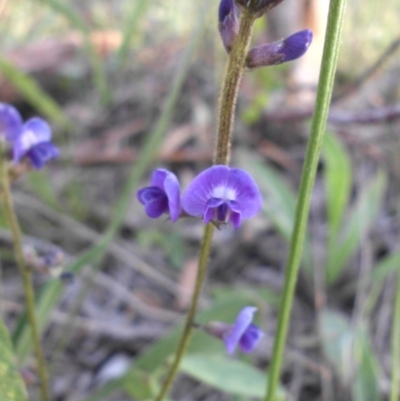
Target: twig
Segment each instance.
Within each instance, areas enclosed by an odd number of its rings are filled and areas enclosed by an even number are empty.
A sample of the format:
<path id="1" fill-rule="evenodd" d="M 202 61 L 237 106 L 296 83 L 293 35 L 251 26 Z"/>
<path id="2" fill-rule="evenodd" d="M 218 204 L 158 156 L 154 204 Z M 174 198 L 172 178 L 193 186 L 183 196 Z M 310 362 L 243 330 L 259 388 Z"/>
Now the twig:
<path id="1" fill-rule="evenodd" d="M 400 119 L 400 104 L 395 104 L 393 105 L 385 106 L 377 108 L 372 108 L 367 110 L 355 111 L 332 110 L 328 116 L 328 122 L 335 125 L 366 124 L 379 124 L 395 120 Z M 276 123 L 291 122 L 303 120 L 310 118 L 312 115 L 312 110 L 308 109 L 307 110 L 283 111 L 270 110 L 265 112 L 264 115 L 268 121 Z"/>

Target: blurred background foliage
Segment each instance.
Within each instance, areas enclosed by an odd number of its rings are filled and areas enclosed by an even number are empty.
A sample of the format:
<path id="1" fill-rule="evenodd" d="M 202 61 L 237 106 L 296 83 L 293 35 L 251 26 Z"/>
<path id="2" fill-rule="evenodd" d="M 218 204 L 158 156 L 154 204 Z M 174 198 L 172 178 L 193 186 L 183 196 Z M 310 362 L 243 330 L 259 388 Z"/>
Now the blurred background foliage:
<path id="1" fill-rule="evenodd" d="M 226 57 L 218 35 L 216 17 L 219 2 L 140 0 L 130 1 L 0 0 L 0 101 L 15 103 L 26 118 L 38 114 L 50 119 L 62 157 L 44 170 L 19 177 L 14 186 L 15 204 L 25 235 L 24 242 L 38 253 L 62 252 L 64 269 L 76 275 L 70 284 L 55 278 L 56 271 L 35 273 L 38 296 L 37 309 L 51 372 L 52 391 L 56 400 L 145 400 L 154 397 L 174 349 L 181 319 L 193 288 L 201 224 L 193 221 L 171 222 L 149 220 L 135 198 L 135 190 L 146 182 L 152 167 L 161 165 L 175 171 L 184 187 L 197 172 L 211 164 L 218 95 Z M 386 398 L 390 387 L 390 335 L 396 275 L 399 268 L 399 112 L 386 119 L 386 110 L 400 103 L 398 15 L 400 7 L 398 0 L 374 1 L 349 0 L 334 97 L 343 96 L 334 102 L 313 198 L 309 228 L 294 309 L 286 362 L 277 399 L 378 401 Z M 233 149 L 233 163 L 251 172 L 265 197 L 262 213 L 235 232 L 225 227 L 217 233 L 199 321 L 218 320 L 230 322 L 244 304 L 257 305 L 266 337 L 254 356 L 228 359 L 220 342 L 197 332 L 172 396 L 173 400 L 238 400 L 262 397 L 266 382 L 261 370 L 269 364 L 287 248 L 293 224 L 297 189 L 308 129 L 307 103 L 293 85 L 293 64 L 247 72 L 242 84 Z M 11 333 L 19 367 L 33 401 L 36 396 L 36 375 L 29 334 L 22 308 L 20 283 L 10 256 L 10 239 L 2 215 L 0 236 L 3 277 L 1 310 Z M 267 19 L 259 19 L 255 27 L 254 42 L 261 43 L 274 37 Z M 372 122 L 360 121 L 359 112 L 381 116 Z M 364 77 L 378 59 L 382 61 L 372 74 Z"/>

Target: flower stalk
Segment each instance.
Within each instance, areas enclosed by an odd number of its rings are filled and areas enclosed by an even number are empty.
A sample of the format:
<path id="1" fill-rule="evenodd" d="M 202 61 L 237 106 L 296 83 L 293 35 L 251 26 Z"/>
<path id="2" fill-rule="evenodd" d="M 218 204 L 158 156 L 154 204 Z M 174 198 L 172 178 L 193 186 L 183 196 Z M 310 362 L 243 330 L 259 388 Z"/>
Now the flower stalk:
<path id="1" fill-rule="evenodd" d="M 225 76 L 220 99 L 218 127 L 214 158 L 213 163 L 217 165 L 223 164 L 228 166 L 230 158 L 230 150 L 233 122 L 238 91 L 244 67 L 246 57 L 251 37 L 254 20 L 254 16 L 248 11 L 244 11 L 241 16 L 240 21 L 239 30 L 234 42 L 228 59 Z M 194 326 L 196 312 L 201 291 L 206 275 L 214 228 L 211 222 L 205 226 L 200 253 L 195 288 L 192 298 L 190 309 L 187 316 L 183 330 L 172 365 L 171 365 L 156 401 L 162 401 L 168 395 L 179 369 L 179 366 L 186 352 Z"/>
<path id="2" fill-rule="evenodd" d="M 200 297 L 201 291 L 206 275 L 209 256 L 209 251 L 211 247 L 214 226 L 211 224 L 206 224 L 201 247 L 195 286 L 194 292 L 192 297 L 190 309 L 187 315 L 184 328 L 174 360 L 170 368 L 161 390 L 155 401 L 162 401 L 168 394 L 178 372 L 179 366 L 182 359 L 186 352 L 192 332 L 199 299 Z"/>
<path id="3" fill-rule="evenodd" d="M 21 232 L 17 218 L 14 210 L 10 187 L 8 171 L 8 165 L 6 157 L 4 144 L 0 144 L 0 181 L 2 189 L 1 195 L 6 219 L 12 234 L 14 255 L 19 270 L 22 277 L 25 300 L 28 320 L 31 328 L 32 338 L 37 361 L 37 367 L 40 380 L 41 401 L 50 401 L 48 385 L 48 377 L 46 364 L 40 338 L 35 310 L 35 298 L 31 274 L 32 274 L 25 262 L 22 245 L 21 236 Z"/>
<path id="4" fill-rule="evenodd" d="M 274 401 L 281 370 L 284 348 L 287 336 L 290 316 L 304 242 L 310 205 L 310 201 L 323 139 L 324 135 L 331 97 L 340 45 L 340 41 L 346 5 L 346 0 L 331 0 L 330 4 L 324 49 L 322 58 L 323 62 L 321 69 L 315 108 L 312 120 L 311 130 L 302 173 L 290 248 L 289 256 L 286 268 L 284 288 L 282 294 L 272 357 L 270 369 L 268 369 L 269 381 L 265 401 Z"/>
<path id="5" fill-rule="evenodd" d="M 251 37 L 254 21 L 254 16 L 249 10 L 244 10 L 241 16 L 238 34 L 234 42 L 228 59 L 225 76 L 220 99 L 220 104 L 219 119 L 217 135 L 217 141 L 215 149 L 214 164 L 229 164 L 231 140 L 235 109 L 239 87 L 243 73 L 245 61 Z"/>

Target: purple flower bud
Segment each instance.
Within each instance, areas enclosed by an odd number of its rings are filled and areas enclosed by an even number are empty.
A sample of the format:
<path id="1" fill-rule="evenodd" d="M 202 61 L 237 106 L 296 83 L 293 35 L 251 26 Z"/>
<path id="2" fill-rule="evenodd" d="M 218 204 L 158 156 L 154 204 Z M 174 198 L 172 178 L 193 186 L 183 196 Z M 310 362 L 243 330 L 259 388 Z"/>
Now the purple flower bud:
<path id="1" fill-rule="evenodd" d="M 228 53 L 231 49 L 234 41 L 238 33 L 239 28 L 238 17 L 238 11 L 236 6 L 232 0 L 221 0 L 219 7 L 219 21 L 218 28 L 225 48 Z"/>
<path id="2" fill-rule="evenodd" d="M 246 9 L 253 13 L 255 18 L 258 18 L 269 11 L 284 0 L 234 0 L 237 6 L 242 10 Z"/>
<path id="3" fill-rule="evenodd" d="M 262 199 L 257 185 L 253 179 L 248 173 L 241 169 L 235 168 L 232 169 L 223 165 L 218 165 L 207 169 L 194 178 L 186 190 L 182 198 L 182 204 L 183 208 L 189 215 L 202 217 L 205 223 L 213 222 L 217 224 L 231 222 L 236 229 L 240 226 L 242 220 L 247 219 L 253 216 L 260 210 L 262 203 Z"/>
<path id="4" fill-rule="evenodd" d="M 9 141 L 14 140 L 19 134 L 22 129 L 23 123 L 21 116 L 16 108 L 8 104 L 0 102 L 0 137 L 5 137 Z"/>
<path id="5" fill-rule="evenodd" d="M 298 58 L 305 54 L 312 41 L 313 35 L 311 30 L 307 29 L 296 33 L 282 40 L 253 48 L 248 53 L 246 59 L 246 66 L 249 68 L 256 68 L 266 66 L 279 64 L 297 59 Z"/>
<path id="6" fill-rule="evenodd" d="M 22 158 L 27 157 L 31 160 L 32 165 L 37 169 L 41 168 L 50 160 L 59 156 L 59 150 L 55 147 L 51 141 L 52 133 L 49 125 L 45 120 L 35 117 L 30 119 L 23 125 L 22 129 L 17 137 L 13 139 L 14 161 L 17 164 Z"/>
<path id="7" fill-rule="evenodd" d="M 257 326 L 251 323 L 257 308 L 249 306 L 242 309 L 238 315 L 234 324 L 230 325 L 220 322 L 211 322 L 204 326 L 204 330 L 211 335 L 223 340 L 228 354 L 233 354 L 238 345 L 244 353 L 252 352 L 253 350 L 264 335 L 263 331 Z"/>
<path id="8" fill-rule="evenodd" d="M 148 216 L 152 218 L 157 218 L 165 213 L 170 214 L 171 221 L 175 222 L 179 218 L 180 212 L 180 186 L 177 177 L 170 171 L 163 169 L 158 169 L 153 172 L 150 185 L 151 186 L 140 189 L 137 193 L 138 200 L 145 206 L 145 210 Z"/>

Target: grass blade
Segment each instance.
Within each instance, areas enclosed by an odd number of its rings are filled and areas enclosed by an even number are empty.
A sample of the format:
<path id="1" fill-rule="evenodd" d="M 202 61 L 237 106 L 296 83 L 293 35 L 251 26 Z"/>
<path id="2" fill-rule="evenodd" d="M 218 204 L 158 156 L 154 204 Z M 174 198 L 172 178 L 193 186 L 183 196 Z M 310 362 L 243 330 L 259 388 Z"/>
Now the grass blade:
<path id="1" fill-rule="evenodd" d="M 12 347 L 12 345 L 8 331 L 2 320 L 0 318 L 0 392 L 2 401 L 28 401 L 28 395 L 22 378 L 19 373 L 15 364 L 15 356 Z"/>
<path id="2" fill-rule="evenodd" d="M 80 31 L 83 35 L 85 46 L 89 54 L 89 57 L 92 65 L 94 76 L 95 85 L 100 94 L 101 98 L 104 103 L 107 103 L 110 97 L 107 83 L 107 79 L 102 61 L 96 51 L 90 37 L 90 31 L 86 23 L 74 9 L 69 2 L 57 0 L 39 0 L 44 4 L 45 4 L 54 10 L 58 14 L 62 16 L 69 21 L 71 25 Z"/>
<path id="3" fill-rule="evenodd" d="M 0 71 L 26 101 L 44 116 L 65 128 L 69 128 L 69 122 L 61 109 L 58 105 L 48 94 L 43 91 L 33 78 L 20 71 L 17 67 L 5 60 L 4 58 L 0 57 Z"/>
<path id="4" fill-rule="evenodd" d="M 262 210 L 286 241 L 289 242 L 291 237 L 294 224 L 296 196 L 280 175 L 266 164 L 264 164 L 254 159 L 254 155 L 244 152 L 239 152 L 239 164 L 250 173 L 258 184 L 263 195 L 263 205 Z M 307 272 L 312 273 L 312 257 L 310 239 L 307 235 L 305 240 L 303 258 L 303 262 Z"/>
<path id="5" fill-rule="evenodd" d="M 357 200 L 347 220 L 342 236 L 333 250 L 327 263 L 327 267 L 326 276 L 328 284 L 334 283 L 339 276 L 348 260 L 355 251 L 360 242 L 370 228 L 378 213 L 386 185 L 386 175 L 381 171 L 376 174 L 361 190 Z"/>
<path id="6" fill-rule="evenodd" d="M 343 218 L 343 215 L 349 200 L 351 188 L 352 171 L 350 159 L 344 147 L 337 137 L 332 134 L 327 133 L 324 140 L 323 151 L 323 156 L 325 164 L 324 175 L 326 187 L 328 223 L 328 251 L 333 246 L 336 241 Z"/>
<path id="7" fill-rule="evenodd" d="M 146 11 L 150 4 L 150 1 L 146 0 L 136 0 L 136 2 L 132 8 L 131 12 L 128 18 L 123 34 L 123 40 L 121 45 L 117 52 L 116 57 L 116 63 L 118 69 L 124 66 L 127 58 L 132 37 L 134 34 L 140 20 Z"/>

